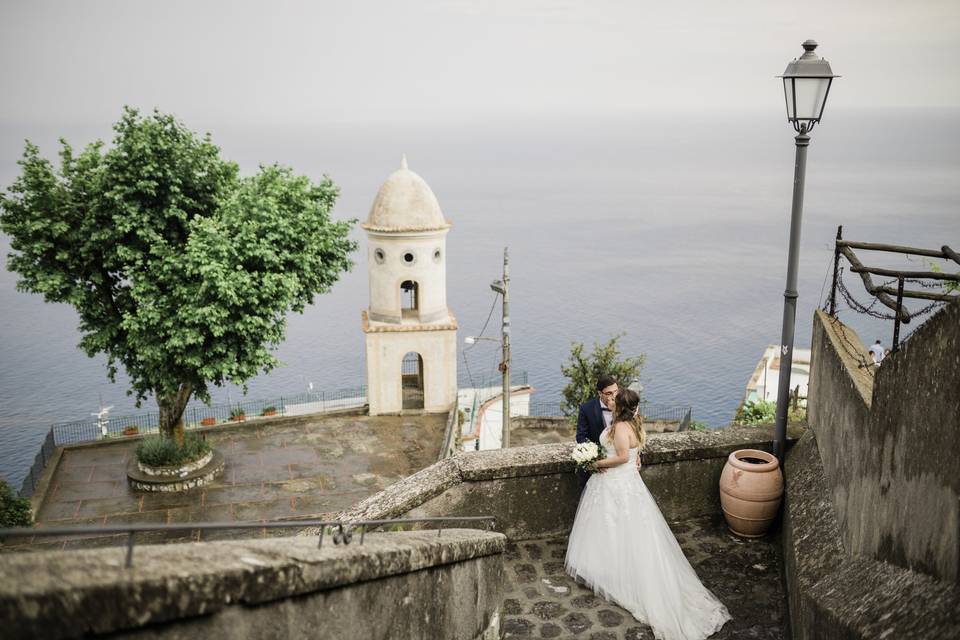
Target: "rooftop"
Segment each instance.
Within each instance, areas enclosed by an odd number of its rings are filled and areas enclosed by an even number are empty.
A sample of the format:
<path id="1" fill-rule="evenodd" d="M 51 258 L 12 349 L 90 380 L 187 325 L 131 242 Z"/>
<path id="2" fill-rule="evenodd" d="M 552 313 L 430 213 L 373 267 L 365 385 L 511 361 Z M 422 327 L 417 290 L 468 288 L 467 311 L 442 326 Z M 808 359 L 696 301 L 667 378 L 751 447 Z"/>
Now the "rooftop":
<path id="1" fill-rule="evenodd" d="M 293 419 L 265 420 L 215 428 L 205 432 L 214 447 L 226 457 L 226 473 L 207 487 L 177 494 L 154 494 L 131 491 L 126 479 L 126 465 L 138 441 L 114 441 L 65 448 L 35 519 L 39 526 L 252 521 L 299 518 L 338 511 L 437 461 L 447 415 L 370 417 L 356 412 L 333 415 L 316 414 Z M 193 535 L 156 532 L 144 535 L 144 541 L 200 541 L 200 531 Z M 59 548 L 93 545 L 91 540 L 36 542 L 36 546 Z M 203 540 L 244 537 L 250 534 L 238 530 L 204 533 Z M 9 547 L 32 543 L 30 537 L 10 542 Z"/>

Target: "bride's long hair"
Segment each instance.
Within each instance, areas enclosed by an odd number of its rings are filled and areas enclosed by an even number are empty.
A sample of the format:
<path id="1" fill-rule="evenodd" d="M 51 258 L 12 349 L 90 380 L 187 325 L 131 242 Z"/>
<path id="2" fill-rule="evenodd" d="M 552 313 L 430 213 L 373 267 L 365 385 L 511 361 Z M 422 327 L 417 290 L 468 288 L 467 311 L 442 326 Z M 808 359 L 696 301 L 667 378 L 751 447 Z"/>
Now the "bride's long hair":
<path id="1" fill-rule="evenodd" d="M 626 388 L 621 388 L 617 394 L 613 414 L 613 424 L 620 422 L 626 422 L 630 424 L 639 443 L 639 448 L 642 449 L 646 441 L 646 432 L 643 426 L 643 417 L 639 410 L 640 399 L 638 393 Z M 612 442 L 613 433 L 612 429 L 608 436 Z"/>

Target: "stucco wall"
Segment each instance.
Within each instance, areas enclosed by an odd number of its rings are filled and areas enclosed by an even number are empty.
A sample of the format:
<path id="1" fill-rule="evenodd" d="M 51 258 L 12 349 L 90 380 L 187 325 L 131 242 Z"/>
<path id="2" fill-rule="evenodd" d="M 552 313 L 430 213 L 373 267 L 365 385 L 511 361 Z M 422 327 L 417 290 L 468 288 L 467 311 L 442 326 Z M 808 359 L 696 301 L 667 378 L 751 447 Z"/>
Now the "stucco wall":
<path id="1" fill-rule="evenodd" d="M 368 399 L 370 415 L 399 413 L 402 409 L 402 396 L 401 375 L 403 358 L 409 352 L 419 353 L 423 360 L 424 410 L 430 412 L 445 412 L 456 399 L 456 330 L 436 331 L 395 331 L 366 333 Z"/>
<path id="2" fill-rule="evenodd" d="M 370 309 L 372 313 L 393 318 L 399 323 L 401 312 L 400 284 L 408 279 L 418 283 L 419 311 L 426 316 L 445 312 L 447 307 L 446 296 L 446 230 L 420 233 L 368 233 L 368 258 Z M 382 264 L 378 263 L 374 256 L 376 249 L 384 250 L 385 258 Z M 405 253 L 412 253 L 415 258 L 411 265 L 402 260 Z M 440 262 L 433 260 L 435 251 L 440 251 Z"/>
<path id="3" fill-rule="evenodd" d="M 3 638 L 67 638 L 99 636 L 149 638 L 257 639 L 262 638 L 460 638 L 468 640 L 499 637 L 499 611 L 502 601 L 504 536 L 496 533 L 451 529 L 438 536 L 436 532 L 408 532 L 369 534 L 361 546 L 356 538 L 350 546 L 334 546 L 329 537 L 321 550 L 315 537 L 137 547 L 132 569 L 123 567 L 123 548 L 0 555 L 0 619 Z"/>
<path id="4" fill-rule="evenodd" d="M 861 342 L 853 331 L 818 310 L 814 319 L 811 388 L 808 410 L 809 425 L 815 434 L 847 554 L 864 555 L 957 583 L 960 572 L 960 436 L 960 304 L 950 304 L 919 328 L 897 353 L 889 355 L 876 373 L 873 384 L 850 352 L 866 352 Z"/>

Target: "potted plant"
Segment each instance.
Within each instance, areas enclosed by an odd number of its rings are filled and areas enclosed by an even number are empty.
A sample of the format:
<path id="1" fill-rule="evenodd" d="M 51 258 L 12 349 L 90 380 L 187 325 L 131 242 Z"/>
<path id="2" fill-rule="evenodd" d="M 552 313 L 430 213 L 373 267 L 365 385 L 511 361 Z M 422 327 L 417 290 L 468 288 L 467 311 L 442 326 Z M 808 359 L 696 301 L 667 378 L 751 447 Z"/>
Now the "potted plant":
<path id="1" fill-rule="evenodd" d="M 269 417 L 277 415 L 277 410 L 275 406 L 266 406 L 262 411 L 261 416 L 265 417 Z"/>
<path id="2" fill-rule="evenodd" d="M 216 425 L 217 421 L 215 417 L 204 417 L 200 422 L 201 426 L 212 426 Z"/>
<path id="3" fill-rule="evenodd" d="M 128 425 L 123 428 L 122 433 L 125 436 L 131 436 L 138 435 L 139 431 L 138 427 L 134 425 Z"/>
<path id="4" fill-rule="evenodd" d="M 232 421 L 239 422 L 245 421 L 245 410 L 239 407 L 231 410 L 230 414 L 230 418 Z"/>

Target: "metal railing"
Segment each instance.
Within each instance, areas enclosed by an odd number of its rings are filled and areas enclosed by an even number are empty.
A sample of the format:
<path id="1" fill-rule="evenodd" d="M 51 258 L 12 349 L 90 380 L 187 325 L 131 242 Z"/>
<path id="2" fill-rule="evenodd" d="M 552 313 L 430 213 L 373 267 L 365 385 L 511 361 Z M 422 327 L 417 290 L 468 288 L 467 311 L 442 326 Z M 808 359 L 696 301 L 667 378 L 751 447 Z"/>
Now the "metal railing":
<path id="1" fill-rule="evenodd" d="M 363 544 L 366 531 L 370 526 L 374 529 L 384 526 L 423 523 L 438 523 L 438 536 L 442 535 L 443 528 L 442 524 L 446 522 L 474 522 L 487 521 L 489 530 L 495 529 L 496 516 L 451 516 L 449 517 L 434 517 L 347 521 L 306 520 L 271 522 L 207 523 L 153 525 L 81 526 L 31 528 L 12 528 L 0 529 L 0 543 L 11 537 L 47 537 L 81 535 L 126 535 L 126 549 L 125 568 L 132 567 L 134 546 L 136 539 L 135 534 L 159 531 L 210 531 L 240 529 L 274 529 L 320 527 L 317 547 L 321 549 L 327 528 L 333 528 L 332 535 L 334 544 L 349 544 L 352 540 L 354 530 L 360 528 L 360 544 Z"/>
<path id="2" fill-rule="evenodd" d="M 692 417 L 692 407 L 649 403 L 641 403 L 640 410 L 645 422 L 677 422 L 689 427 Z M 560 417 L 576 419 L 576 412 L 568 416 L 562 412 L 560 401 L 543 401 L 531 400 L 529 404 L 529 411 L 528 415 L 538 417 Z"/>
<path id="3" fill-rule="evenodd" d="M 960 254 L 944 244 L 939 250 L 903 246 L 842 240 L 842 224 L 837 231 L 834 253 L 832 288 L 825 309 L 833 319 L 837 317 L 837 296 L 838 290 L 850 309 L 876 318 L 894 320 L 891 352 L 896 352 L 900 345 L 901 324 L 907 324 L 914 318 L 934 310 L 946 303 L 960 299 L 960 274 L 952 274 L 934 270 L 928 271 L 904 270 L 865 266 L 853 250 L 895 253 L 948 260 L 960 265 Z M 859 275 L 866 290 L 874 299 L 871 303 L 865 304 L 856 300 L 843 281 L 841 257 L 845 258 L 851 272 Z M 905 298 L 927 301 L 927 305 L 910 313 L 905 304 Z M 892 278 L 886 282 L 874 283 L 872 275 Z M 890 309 L 893 313 L 887 313 L 874 308 L 877 302 Z M 907 284 L 919 286 L 922 290 L 905 288 Z M 931 269 L 940 268 L 931 262 Z"/>
<path id="4" fill-rule="evenodd" d="M 207 405 L 193 403 L 186 408 L 183 415 L 185 429 L 195 429 L 206 426 L 245 421 L 250 418 L 261 417 L 300 415 L 360 407 L 367 403 L 366 385 L 345 389 L 308 392 L 265 399 L 254 399 Z M 45 437 L 44 442 L 22 484 L 19 494 L 23 497 L 31 496 L 49 459 L 57 446 L 159 433 L 159 412 L 154 411 L 98 419 L 94 418 L 53 424 Z"/>

